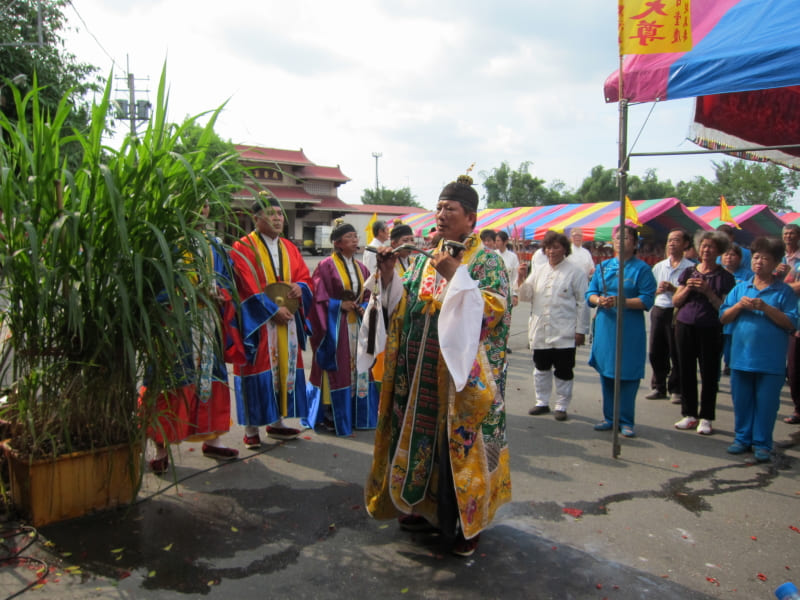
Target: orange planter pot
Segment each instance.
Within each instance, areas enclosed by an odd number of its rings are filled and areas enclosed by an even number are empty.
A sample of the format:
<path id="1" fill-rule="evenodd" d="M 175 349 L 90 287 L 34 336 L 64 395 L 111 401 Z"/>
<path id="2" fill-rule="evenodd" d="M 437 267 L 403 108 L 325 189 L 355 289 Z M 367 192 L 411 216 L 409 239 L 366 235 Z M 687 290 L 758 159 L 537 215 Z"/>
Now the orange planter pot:
<path id="1" fill-rule="evenodd" d="M 39 526 L 84 515 L 93 510 L 99 510 L 129 503 L 133 500 L 138 489 L 140 480 L 140 450 L 126 445 L 121 445 L 64 455 L 54 459 L 50 458 L 31 461 L 19 455 L 6 441 L 2 444 L 9 466 L 12 501 L 16 508 L 28 516 L 32 525 Z"/>

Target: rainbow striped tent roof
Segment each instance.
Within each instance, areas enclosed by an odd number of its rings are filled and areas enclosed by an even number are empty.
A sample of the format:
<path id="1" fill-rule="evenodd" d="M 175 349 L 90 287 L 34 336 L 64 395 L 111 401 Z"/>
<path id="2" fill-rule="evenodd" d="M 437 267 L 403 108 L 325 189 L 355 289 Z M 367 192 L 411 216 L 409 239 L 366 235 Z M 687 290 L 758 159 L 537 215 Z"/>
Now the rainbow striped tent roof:
<path id="1" fill-rule="evenodd" d="M 500 209 L 486 209 L 479 211 L 475 232 L 488 228 L 506 231 L 512 239 L 542 239 L 547 230 L 567 231 L 574 227 L 583 228 L 585 240 L 609 241 L 613 230 L 619 220 L 619 202 L 604 202 L 600 203 L 568 204 Z M 693 213 L 676 198 L 633 201 L 643 227 L 644 234 L 652 237 L 665 239 L 669 230 L 679 226 L 691 231 L 711 228 L 703 219 Z M 408 214 L 401 221 L 411 226 L 417 236 L 426 235 L 435 225 L 435 212 Z"/>
<path id="2" fill-rule="evenodd" d="M 735 236 L 736 242 L 748 244 L 756 237 L 764 235 L 780 237 L 785 222 L 765 204 L 748 206 L 733 206 L 729 207 L 731 215 L 741 229 L 736 231 Z M 688 208 L 699 217 L 713 229 L 724 223 L 720 219 L 720 206 L 696 206 Z"/>

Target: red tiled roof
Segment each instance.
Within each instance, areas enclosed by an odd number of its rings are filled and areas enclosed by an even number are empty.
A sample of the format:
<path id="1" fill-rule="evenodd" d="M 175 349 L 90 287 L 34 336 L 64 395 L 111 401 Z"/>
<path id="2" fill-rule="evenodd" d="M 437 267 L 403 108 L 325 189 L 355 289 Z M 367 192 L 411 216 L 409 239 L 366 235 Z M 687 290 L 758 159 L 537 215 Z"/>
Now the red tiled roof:
<path id="1" fill-rule="evenodd" d="M 320 203 L 315 207 L 318 209 L 332 209 L 350 212 L 354 212 L 354 205 L 347 204 L 338 197 L 330 196 L 322 196 Z"/>
<path id="2" fill-rule="evenodd" d="M 313 196 L 309 194 L 301 187 L 291 187 L 271 186 L 266 188 L 275 195 L 275 197 L 282 201 L 297 202 L 305 202 L 319 204 L 321 199 L 325 196 Z M 233 195 L 237 199 L 249 199 L 254 197 L 253 189 L 246 188 Z"/>
<path id="3" fill-rule="evenodd" d="M 350 178 L 343 174 L 339 167 L 329 167 L 314 165 L 303 167 L 297 174 L 298 177 L 309 179 L 324 180 L 345 183 L 352 180 Z"/>
<path id="4" fill-rule="evenodd" d="M 402 215 L 414 213 L 430 212 L 425 209 L 416 207 L 392 205 L 368 204 L 355 204 L 350 206 L 359 213 L 374 213 L 383 214 Z"/>
<path id="5" fill-rule="evenodd" d="M 315 166 L 305 155 L 302 149 L 298 150 L 290 150 L 260 147 L 251 145 L 237 144 L 234 146 L 243 160 L 258 162 L 277 163 L 281 164 L 307 166 Z"/>

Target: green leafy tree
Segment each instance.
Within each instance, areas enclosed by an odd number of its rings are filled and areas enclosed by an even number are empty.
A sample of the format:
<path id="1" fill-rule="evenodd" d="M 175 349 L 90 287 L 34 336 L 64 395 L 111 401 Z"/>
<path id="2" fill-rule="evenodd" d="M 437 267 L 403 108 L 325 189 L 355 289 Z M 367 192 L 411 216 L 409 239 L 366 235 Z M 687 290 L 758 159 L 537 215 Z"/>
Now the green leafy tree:
<path id="1" fill-rule="evenodd" d="M 197 121 L 197 117 L 187 117 L 179 129 L 180 132 L 176 146 L 176 151 L 183 156 L 191 156 L 196 159 L 195 164 L 201 164 L 215 189 L 225 187 L 233 191 L 237 191 L 245 185 L 245 169 L 238 160 L 239 155 L 232 141 L 222 139 L 213 129 L 213 122 L 206 126 L 201 126 Z"/>
<path id="2" fill-rule="evenodd" d="M 544 180 L 534 177 L 529 171 L 531 161 L 522 162 L 517 170 L 512 170 L 508 163 L 504 161 L 488 175 L 482 174 L 485 178 L 483 185 L 486 192 L 487 208 L 500 208 L 524 206 L 538 206 L 556 204 L 562 201 L 561 192 L 564 184 L 557 182 L 548 187 Z"/>
<path id="3" fill-rule="evenodd" d="M 97 68 L 86 63 L 78 62 L 74 54 L 67 52 L 62 34 L 67 25 L 63 10 L 70 0 L 51 0 L 47 2 L 32 0 L 18 0 L 4 4 L 0 21 L 0 74 L 0 85 L 4 85 L 0 93 L 0 109 L 12 119 L 17 118 L 17 111 L 11 106 L 13 99 L 13 87 L 10 81 L 18 76 L 24 76 L 25 81 L 17 85 L 23 93 L 36 81 L 42 89 L 38 95 L 41 108 L 45 113 L 56 114 L 59 104 L 63 99 L 71 109 L 63 125 L 66 131 L 77 130 L 86 132 L 90 118 L 90 107 L 85 98 L 89 91 L 101 91 L 103 79 L 95 75 Z M 79 163 L 80 147 L 72 143 L 67 157 L 71 163 Z M 25 116 L 29 121 L 32 117 L 29 109 Z"/>
<path id="4" fill-rule="evenodd" d="M 772 164 L 740 160 L 730 161 L 714 162 L 715 182 L 699 176 L 688 182 L 678 182 L 676 195 L 688 205 L 697 206 L 718 204 L 722 195 L 730 205 L 746 205 L 765 204 L 775 211 L 792 209 L 789 203 L 794 193 L 800 186 L 800 173 Z"/>
<path id="5" fill-rule="evenodd" d="M 365 189 L 362 193 L 361 200 L 363 204 L 392 205 L 400 206 L 421 207 L 409 187 L 405 187 L 395 190 L 380 187 L 377 191 L 374 189 Z"/>
<path id="6" fill-rule="evenodd" d="M 619 200 L 619 191 L 616 169 L 607 169 L 599 165 L 592 168 L 590 175 L 585 179 L 574 195 L 574 201 L 580 203 L 610 202 Z M 659 181 L 655 169 L 647 169 L 643 178 L 630 174 L 627 179 L 627 196 L 633 199 L 657 199 L 671 197 L 676 197 L 677 192 L 675 187 L 670 180 Z"/>

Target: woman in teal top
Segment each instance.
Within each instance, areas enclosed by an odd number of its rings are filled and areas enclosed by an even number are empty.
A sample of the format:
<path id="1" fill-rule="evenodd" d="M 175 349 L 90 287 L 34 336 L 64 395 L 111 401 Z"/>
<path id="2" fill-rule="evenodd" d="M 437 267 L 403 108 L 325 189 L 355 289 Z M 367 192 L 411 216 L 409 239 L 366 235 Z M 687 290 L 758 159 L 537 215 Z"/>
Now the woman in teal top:
<path id="1" fill-rule="evenodd" d="M 773 273 L 783 256 L 784 248 L 780 239 L 762 237 L 756 239 L 751 246 L 754 276 L 752 280 L 740 283 L 731 290 L 720 307 L 721 323 L 731 325 L 731 386 L 734 409 L 735 440 L 728 448 L 730 454 L 742 454 L 752 447 L 756 461 L 763 462 L 770 460 L 773 429 L 780 402 L 780 393 L 785 377 L 785 367 L 789 335 L 796 329 L 798 317 L 797 299 L 790 286 L 777 279 Z"/>
<path id="2" fill-rule="evenodd" d="M 644 312 L 650 309 L 654 302 L 657 284 L 649 265 L 634 256 L 638 240 L 637 230 L 627 225 L 623 231 L 624 237 L 624 285 L 625 305 L 623 315 L 623 331 L 621 380 L 620 385 L 620 430 L 623 436 L 634 437 L 635 399 L 640 379 L 644 376 L 645 362 L 647 356 Z M 590 306 L 597 306 L 594 335 L 589 364 L 597 370 L 601 377 L 604 420 L 596 424 L 594 428 L 599 431 L 610 430 L 613 426 L 613 404 L 616 348 L 616 330 L 619 260 L 615 257 L 599 264 L 586 292 L 586 298 Z M 619 230 L 612 235 L 615 254 L 619 255 Z"/>

